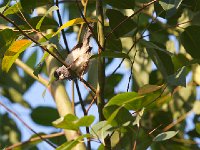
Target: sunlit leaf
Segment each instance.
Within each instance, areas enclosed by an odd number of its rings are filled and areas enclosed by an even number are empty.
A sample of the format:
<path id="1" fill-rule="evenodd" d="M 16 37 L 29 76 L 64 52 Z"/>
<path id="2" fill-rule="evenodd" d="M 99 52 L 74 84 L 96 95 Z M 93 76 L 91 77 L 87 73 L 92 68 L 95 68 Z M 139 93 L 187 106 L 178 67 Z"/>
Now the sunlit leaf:
<path id="1" fill-rule="evenodd" d="M 23 51 L 30 46 L 32 42 L 30 40 L 22 39 L 24 40 L 19 40 L 14 42 L 5 53 L 2 61 L 2 70 L 8 72 L 10 68 L 14 62 Z"/>
<path id="2" fill-rule="evenodd" d="M 152 140 L 157 142 L 160 141 L 164 141 L 169 139 L 175 136 L 179 131 L 166 131 L 168 132 L 164 132 L 157 135 L 157 136 Z"/>
<path id="3" fill-rule="evenodd" d="M 9 5 L 10 4 L 10 0 L 9 0 L 6 5 L 0 8 L 0 13 L 3 13 Z"/>
<path id="4" fill-rule="evenodd" d="M 109 130 L 113 127 L 111 125 L 106 122 L 108 121 L 101 121 L 96 124 L 92 126 L 91 134 L 95 137 L 101 139 L 99 140 L 104 141 L 105 137 L 107 137 L 107 136 L 112 134 L 112 130 Z"/>
<path id="5" fill-rule="evenodd" d="M 17 13 L 22 9 L 21 4 L 20 2 L 19 2 L 15 4 L 10 7 L 6 10 L 5 10 L 3 14 L 6 16 L 9 15 Z"/>
<path id="6" fill-rule="evenodd" d="M 145 85 L 138 90 L 138 94 L 142 95 L 143 94 L 151 93 L 158 90 L 162 88 L 164 86 L 152 85 L 148 84 L 146 85 Z"/>
<path id="7" fill-rule="evenodd" d="M 106 107 L 109 106 L 113 105 L 122 106 L 125 104 L 126 105 L 130 105 L 128 104 L 134 101 L 138 101 L 136 100 L 143 98 L 144 96 L 139 95 L 135 92 L 127 92 L 125 93 L 117 94 L 117 95 L 110 99 L 108 103 L 107 102 Z M 132 104 L 131 108 L 132 107 L 136 109 L 139 109 L 138 106 L 140 104 L 136 104 L 134 107 Z"/>
<path id="8" fill-rule="evenodd" d="M 0 51 L 1 51 L 0 55 L 0 59 L 2 59 L 5 52 L 9 47 L 15 40 L 16 38 L 16 34 L 12 31 L 14 30 L 8 29 L 3 29 L 5 30 L 1 30 L 0 33 L 0 42 L 1 40 L 0 45 Z"/>
<path id="9" fill-rule="evenodd" d="M 53 36 L 57 35 L 60 31 L 66 28 L 74 25 L 79 24 L 85 23 L 84 19 L 82 18 L 75 18 L 77 19 L 73 19 L 63 24 L 59 29 Z M 96 22 L 96 20 L 95 19 L 87 18 L 85 19 L 89 22 Z"/>
<path id="10" fill-rule="evenodd" d="M 194 105 L 193 106 L 193 110 L 195 114 L 199 115 L 200 113 L 200 101 L 195 101 Z"/>
<path id="11" fill-rule="evenodd" d="M 40 28 L 45 17 L 50 13 L 54 11 L 60 9 L 56 6 L 52 6 L 43 16 L 37 24 L 36 26 L 37 27 L 35 28 L 40 30 Z"/>
<path id="12" fill-rule="evenodd" d="M 81 127 L 84 126 L 89 127 L 92 123 L 94 121 L 95 117 L 91 115 L 89 116 L 85 116 L 79 119 L 79 118 L 71 114 L 69 114 L 65 115 L 66 116 L 60 118 L 53 122 L 53 125 L 58 128 L 60 128 L 72 130 L 78 130 L 80 126 Z"/>
<path id="13" fill-rule="evenodd" d="M 136 118 L 134 122 L 133 121 L 133 125 L 137 125 L 137 127 L 140 127 L 140 121 L 142 117 L 144 112 L 144 108 L 142 108 L 142 110 L 136 113 Z"/>
<path id="14" fill-rule="evenodd" d="M 129 110 L 122 106 L 120 107 L 115 105 L 111 105 L 111 106 L 104 107 L 103 112 L 104 116 L 106 119 L 108 124 L 112 125 L 114 127 L 127 126 L 132 122 L 134 118 L 133 119 L 131 112 L 130 114 Z"/>
<path id="15" fill-rule="evenodd" d="M 84 138 L 89 138 L 92 136 L 89 134 L 84 134 L 80 136 L 76 139 L 71 141 L 68 141 L 64 143 L 60 146 L 57 148 L 55 149 L 58 150 L 70 150 L 77 145 L 77 144 L 82 143 Z"/>

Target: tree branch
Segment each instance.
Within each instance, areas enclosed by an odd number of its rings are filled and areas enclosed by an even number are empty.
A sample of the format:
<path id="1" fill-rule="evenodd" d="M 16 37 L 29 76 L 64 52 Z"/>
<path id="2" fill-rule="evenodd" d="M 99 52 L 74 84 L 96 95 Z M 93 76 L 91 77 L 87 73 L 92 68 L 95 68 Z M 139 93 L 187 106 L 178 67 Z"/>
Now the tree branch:
<path id="1" fill-rule="evenodd" d="M 19 32 L 21 32 L 25 37 L 29 39 L 36 44 L 40 45 L 39 44 L 41 43 L 38 42 L 33 38 L 26 33 L 20 28 L 19 28 L 17 24 L 14 24 L 16 23 L 5 16 L 1 13 L 0 12 L 0 17 L 1 17 L 12 24 L 13 26 L 19 30 Z M 68 66 L 64 60 L 63 60 L 54 53 L 49 50 L 46 48 L 42 46 L 40 46 L 43 50 L 47 52 L 55 58 L 60 62 L 66 67 L 68 67 Z"/>
<path id="2" fill-rule="evenodd" d="M 41 138 L 41 140 L 46 142 L 48 144 L 54 148 L 56 148 L 56 146 L 52 143 L 46 139 L 45 139 L 35 131 L 24 121 L 13 111 L 10 109 L 5 105 L 1 102 L 0 101 L 0 105 L 5 108 L 7 112 L 8 112 L 14 116 L 27 128 L 39 137 L 40 140 Z"/>
<path id="3" fill-rule="evenodd" d="M 35 142 L 41 140 L 40 137 L 33 137 L 35 138 L 30 138 L 29 140 L 22 142 L 20 142 L 6 148 L 4 149 L 6 150 L 10 150 L 14 149 L 18 147 L 20 147 L 24 145 L 29 144 L 33 142 Z M 40 136 L 44 139 L 48 139 L 53 138 L 64 135 L 66 133 L 62 132 L 59 132 L 61 133 L 57 133 L 46 135 L 42 135 Z"/>
<path id="4" fill-rule="evenodd" d="M 64 30 L 61 30 L 62 35 L 65 45 L 65 47 L 68 53 L 70 52 L 69 49 L 67 40 L 65 35 Z M 63 25 L 61 15 L 59 10 L 58 8 L 57 13 L 57 14 L 59 22 L 59 26 L 61 27 Z M 59 8 L 59 5 L 58 0 L 56 0 L 56 6 Z"/>
<path id="5" fill-rule="evenodd" d="M 28 66 L 19 59 L 16 59 L 15 64 L 21 68 L 29 75 L 36 80 L 45 86 L 48 87 L 48 81 L 45 79 L 40 75 L 39 74 L 37 78 L 33 73 L 34 71 Z"/>

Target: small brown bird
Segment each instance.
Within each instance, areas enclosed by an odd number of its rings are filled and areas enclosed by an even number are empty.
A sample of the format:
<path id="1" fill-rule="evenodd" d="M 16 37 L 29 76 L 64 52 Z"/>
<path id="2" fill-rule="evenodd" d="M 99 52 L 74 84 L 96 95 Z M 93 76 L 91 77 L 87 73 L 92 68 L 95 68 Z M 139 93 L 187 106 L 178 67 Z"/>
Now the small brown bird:
<path id="1" fill-rule="evenodd" d="M 76 45 L 71 51 L 68 55 L 65 61 L 68 66 L 69 66 L 68 68 L 64 66 L 64 65 L 55 70 L 54 75 L 54 77 L 58 80 L 64 80 L 62 79 L 72 80 L 76 78 L 82 78 L 85 73 L 87 72 L 89 65 L 91 54 L 92 47 L 89 44 L 90 38 L 92 35 L 92 34 L 89 28 L 88 29 L 85 34 L 83 38 L 83 42 Z"/>

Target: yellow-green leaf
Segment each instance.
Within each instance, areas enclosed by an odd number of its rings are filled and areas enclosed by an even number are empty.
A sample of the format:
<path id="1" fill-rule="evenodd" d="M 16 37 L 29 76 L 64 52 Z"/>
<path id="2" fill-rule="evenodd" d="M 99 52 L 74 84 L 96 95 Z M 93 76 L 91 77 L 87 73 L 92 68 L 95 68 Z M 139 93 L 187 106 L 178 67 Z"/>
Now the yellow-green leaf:
<path id="1" fill-rule="evenodd" d="M 45 14 L 40 20 L 37 24 L 36 27 L 36 29 L 40 29 L 40 28 L 45 17 L 53 11 L 60 9 L 56 6 L 52 6 Z"/>
<path id="2" fill-rule="evenodd" d="M 2 70 L 8 72 L 10 68 L 14 62 L 18 57 L 20 53 L 21 53 L 27 48 L 31 45 L 32 42 L 29 40 L 24 39 L 16 41 L 8 48 L 9 49 L 5 52 L 2 62 Z"/>
<path id="3" fill-rule="evenodd" d="M 67 22 L 61 26 L 58 30 L 53 36 L 57 35 L 59 32 L 65 28 L 78 24 L 86 23 L 85 22 L 83 18 L 75 18 L 77 19 L 73 19 Z M 96 20 L 95 19 L 87 18 L 85 19 L 89 22 L 96 22 Z"/>

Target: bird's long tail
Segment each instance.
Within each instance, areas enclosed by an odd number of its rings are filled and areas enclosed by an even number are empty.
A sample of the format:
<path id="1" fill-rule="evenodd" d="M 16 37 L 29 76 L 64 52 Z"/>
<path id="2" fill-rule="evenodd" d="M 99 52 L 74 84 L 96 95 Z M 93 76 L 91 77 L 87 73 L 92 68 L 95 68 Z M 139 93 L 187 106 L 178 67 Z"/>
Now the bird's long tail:
<path id="1" fill-rule="evenodd" d="M 85 46 L 89 45 L 90 37 L 92 36 L 92 32 L 88 26 L 87 29 L 87 30 L 83 38 L 83 46 Z M 95 24 L 89 24 L 92 29 L 94 25 Z"/>

